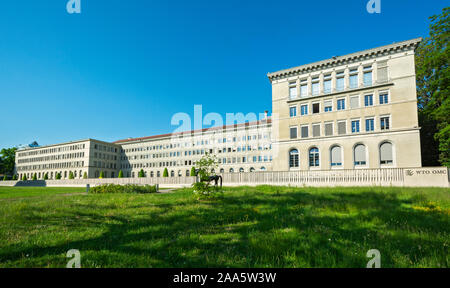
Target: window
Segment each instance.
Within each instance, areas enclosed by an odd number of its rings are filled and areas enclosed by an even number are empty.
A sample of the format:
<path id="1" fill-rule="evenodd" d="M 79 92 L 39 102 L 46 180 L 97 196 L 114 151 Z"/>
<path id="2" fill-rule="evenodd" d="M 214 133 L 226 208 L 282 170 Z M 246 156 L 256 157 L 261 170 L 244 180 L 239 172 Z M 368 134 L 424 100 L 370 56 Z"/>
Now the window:
<path id="1" fill-rule="evenodd" d="M 338 122 L 338 135 L 342 135 L 346 134 L 346 121 L 342 121 Z"/>
<path id="2" fill-rule="evenodd" d="M 333 146 L 331 149 L 330 153 L 331 161 L 331 166 L 333 167 L 337 167 L 342 166 L 342 156 L 341 147 L 339 146 Z"/>
<path id="3" fill-rule="evenodd" d="M 297 137 L 297 127 L 290 127 L 290 139 L 296 139 Z"/>
<path id="4" fill-rule="evenodd" d="M 388 93 L 386 92 L 381 92 L 383 93 L 380 93 L 379 98 L 379 102 L 380 106 L 382 104 L 387 104 L 388 102 Z"/>
<path id="5" fill-rule="evenodd" d="M 360 131 L 360 120 L 352 120 L 351 124 L 352 126 L 351 125 L 352 129 L 352 133 L 359 133 Z"/>
<path id="6" fill-rule="evenodd" d="M 383 130 L 389 130 L 390 128 L 390 121 L 389 116 L 384 116 L 386 117 L 381 117 L 380 120 L 380 129 Z"/>
<path id="7" fill-rule="evenodd" d="M 307 115 L 308 113 L 308 105 L 301 105 L 301 113 L 302 117 L 303 115 Z"/>
<path id="8" fill-rule="evenodd" d="M 331 112 L 332 110 L 332 100 L 325 100 L 324 103 L 324 111 L 327 112 Z"/>
<path id="9" fill-rule="evenodd" d="M 255 170 L 255 168 L 251 167 L 249 170 L 250 172 L 254 172 Z"/>
<path id="10" fill-rule="evenodd" d="M 350 99 L 350 108 L 352 109 L 359 108 L 359 96 L 351 96 Z"/>
<path id="11" fill-rule="evenodd" d="M 377 82 L 380 83 L 384 83 L 388 81 L 388 72 L 387 61 L 380 61 L 379 63 L 378 61 L 377 74 Z"/>
<path id="12" fill-rule="evenodd" d="M 345 110 L 345 99 L 338 99 L 337 102 L 337 110 Z"/>
<path id="13" fill-rule="evenodd" d="M 324 93 L 331 93 L 331 74 L 328 74 L 324 76 L 324 82 L 323 86 L 324 84 L 323 90 L 324 88 Z"/>
<path id="14" fill-rule="evenodd" d="M 333 134 L 333 123 L 325 123 L 325 136 L 332 136 Z"/>
<path id="15" fill-rule="evenodd" d="M 297 89 L 296 82 L 293 82 L 289 83 L 289 97 L 290 99 L 294 99 L 297 98 Z"/>
<path id="16" fill-rule="evenodd" d="M 373 106 L 373 95 L 365 95 L 364 98 L 364 102 L 366 107 L 371 106 Z"/>
<path id="17" fill-rule="evenodd" d="M 290 117 L 296 117 L 297 115 L 297 111 L 296 106 L 292 106 L 294 107 L 290 107 Z"/>
<path id="18" fill-rule="evenodd" d="M 339 91 L 343 91 L 344 89 L 344 71 L 341 71 L 336 73 L 336 90 Z"/>
<path id="19" fill-rule="evenodd" d="M 363 69 L 363 82 L 364 86 L 371 86 L 372 84 L 372 66 L 365 66 Z"/>
<path id="20" fill-rule="evenodd" d="M 370 132 L 374 131 L 374 119 L 372 118 L 370 118 L 365 120 L 365 124 L 366 132 Z"/>
<path id="21" fill-rule="evenodd" d="M 314 96 L 319 95 L 319 77 L 314 77 L 312 80 L 312 95 Z"/>
<path id="22" fill-rule="evenodd" d="M 350 70 L 349 83 L 350 88 L 357 88 L 358 86 L 358 69 L 356 68 Z"/>
<path id="23" fill-rule="evenodd" d="M 292 168 L 298 168 L 299 166 L 299 153 L 297 149 L 291 149 L 289 153 L 289 167 Z"/>
<path id="24" fill-rule="evenodd" d="M 312 106 L 313 114 L 316 114 L 320 112 L 320 103 L 313 103 Z"/>
<path id="25" fill-rule="evenodd" d="M 385 142 L 380 145 L 380 164 L 383 165 L 388 165 L 393 163 L 392 146 L 392 144 L 388 142 Z"/>
<path id="26" fill-rule="evenodd" d="M 308 126 L 302 126 L 301 129 L 301 138 L 306 138 L 310 137 L 308 135 Z"/>
<path id="27" fill-rule="evenodd" d="M 312 128 L 313 137 L 320 137 L 320 124 L 314 124 L 313 123 Z"/>
<path id="28" fill-rule="evenodd" d="M 243 173 L 244 172 L 244 168 L 240 168 L 239 171 L 241 173 Z"/>
<path id="29" fill-rule="evenodd" d="M 300 85 L 300 95 L 302 98 L 307 97 L 307 89 L 308 85 L 307 84 L 307 80 L 305 79 L 303 80 L 301 80 Z"/>
<path id="30" fill-rule="evenodd" d="M 362 166 L 366 165 L 366 149 L 364 145 L 363 144 L 359 144 L 354 147 L 354 165 L 357 166 Z"/>
<path id="31" fill-rule="evenodd" d="M 229 173 L 234 173 L 234 169 L 232 168 L 230 168 L 229 171 Z"/>
<path id="32" fill-rule="evenodd" d="M 309 166 L 312 167 L 319 167 L 319 152 L 318 148 L 314 147 L 309 150 Z"/>

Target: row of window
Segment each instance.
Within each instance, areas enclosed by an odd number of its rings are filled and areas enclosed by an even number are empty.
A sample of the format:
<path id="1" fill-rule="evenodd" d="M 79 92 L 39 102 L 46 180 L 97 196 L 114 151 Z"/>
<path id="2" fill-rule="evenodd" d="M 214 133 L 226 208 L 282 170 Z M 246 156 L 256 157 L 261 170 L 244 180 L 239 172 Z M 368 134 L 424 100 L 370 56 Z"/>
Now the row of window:
<path id="1" fill-rule="evenodd" d="M 325 73 L 322 80 L 319 75 L 315 75 L 310 78 L 304 78 L 297 81 L 293 81 L 289 82 L 289 97 L 291 100 L 299 97 L 302 98 L 306 98 L 312 96 L 317 96 L 323 94 L 329 94 L 333 92 L 339 92 L 348 89 L 353 89 L 365 87 L 369 87 L 375 84 L 373 77 L 373 72 L 372 65 L 366 65 L 362 67 L 361 74 L 357 66 L 347 69 L 339 70 L 334 73 Z M 388 81 L 388 77 L 387 62 L 379 62 L 377 72 L 377 83 L 384 83 Z"/>
<path id="2" fill-rule="evenodd" d="M 17 171 L 39 170 L 52 169 L 74 168 L 79 167 L 84 167 L 84 161 L 73 161 L 71 162 L 50 163 L 46 164 L 38 165 L 31 165 L 17 166 Z"/>
<path id="3" fill-rule="evenodd" d="M 50 148 L 42 149 L 35 149 L 31 151 L 18 153 L 18 158 L 29 156 L 31 156 L 45 154 L 59 153 L 61 152 L 78 150 L 85 149 L 85 144 L 74 144 L 76 145 L 71 145 L 59 147 Z"/>
<path id="4" fill-rule="evenodd" d="M 354 167 L 367 167 L 367 158 L 368 152 L 366 146 L 363 144 L 358 144 L 353 147 L 352 155 L 353 153 L 353 163 Z M 379 147 L 379 165 L 393 165 L 393 148 L 392 143 L 388 142 L 382 142 Z M 332 145 L 328 151 L 329 155 L 329 164 L 331 168 L 341 167 L 343 166 L 344 152 L 341 146 L 337 145 Z M 319 148 L 313 147 L 308 150 L 308 163 L 310 168 L 316 168 L 320 167 L 320 153 Z M 300 167 L 300 152 L 296 149 L 291 149 L 289 152 L 289 167 L 294 169 Z"/>
<path id="5" fill-rule="evenodd" d="M 314 123 L 310 125 L 300 125 L 300 135 L 298 135 L 298 126 L 293 126 L 289 127 L 290 131 L 290 139 L 307 138 L 311 137 L 332 136 L 337 132 L 337 135 L 344 135 L 348 133 L 347 124 L 348 120 L 337 120 L 337 131 L 334 130 L 334 122 L 326 122 L 323 124 L 324 130 L 322 133 L 322 123 Z M 390 116 L 388 115 L 379 116 L 379 131 L 391 130 Z M 373 132 L 378 129 L 375 126 L 375 117 L 366 117 L 364 120 L 364 132 Z M 350 119 L 351 126 L 351 130 L 350 130 L 352 134 L 362 132 L 361 127 L 361 119 Z"/>
<path id="6" fill-rule="evenodd" d="M 73 159 L 80 158 L 84 158 L 84 152 L 79 152 L 75 153 L 70 153 L 66 154 L 52 155 L 39 157 L 22 159 L 18 159 L 17 163 L 20 164 L 38 162 L 53 161 L 58 160 Z"/>
<path id="7" fill-rule="evenodd" d="M 314 102 L 305 104 L 300 104 L 300 114 L 297 113 L 298 105 L 289 105 L 289 113 L 290 117 L 297 117 L 298 115 L 303 116 L 311 114 L 315 114 L 322 113 L 331 112 L 335 110 L 340 111 L 348 109 L 347 106 L 347 97 L 341 97 L 336 99 L 336 102 L 334 103 L 333 99 L 326 99 L 322 101 L 318 101 Z M 380 91 L 378 94 L 378 105 L 389 104 L 389 91 Z M 360 95 L 354 95 L 349 97 L 350 102 L 349 109 L 355 109 L 360 108 Z M 363 98 L 364 100 L 363 107 L 369 107 L 374 106 L 374 93 L 365 94 Z M 322 105 L 323 111 L 321 108 Z"/>
<path id="8" fill-rule="evenodd" d="M 48 179 L 50 180 L 54 179 L 54 176 L 56 179 L 56 174 L 58 173 L 60 174 L 62 179 L 68 179 L 69 176 L 71 171 L 59 171 L 61 172 L 36 172 L 37 179 L 44 179 L 44 175 L 47 173 L 48 173 Z M 82 170 L 78 170 L 80 171 L 78 173 L 77 170 L 73 171 L 74 177 L 75 178 L 82 178 L 83 176 L 84 175 Z M 19 179 L 22 179 L 25 174 L 27 177 L 27 179 L 32 179 L 34 173 L 20 173 L 19 175 Z"/>
<path id="9" fill-rule="evenodd" d="M 94 149 L 97 150 L 103 151 L 107 152 L 116 153 L 118 152 L 118 148 L 110 146 L 98 144 L 94 144 Z"/>
<path id="10" fill-rule="evenodd" d="M 144 171 L 145 178 L 146 177 L 152 177 L 150 178 L 157 177 L 162 177 L 162 171 L 148 171 L 150 172 Z M 225 172 L 232 173 L 237 173 L 235 172 L 244 173 L 245 169 L 241 167 L 237 170 L 233 169 L 235 168 L 230 168 L 226 170 L 222 167 L 219 171 L 219 173 L 227 173 Z M 170 177 L 175 177 L 175 172 L 176 171 L 172 170 L 168 173 Z M 180 170 L 178 170 L 177 175 L 178 177 L 182 177 L 184 173 Z M 254 172 L 257 170 L 253 167 L 248 168 L 248 172 Z M 189 177 L 190 175 L 190 170 L 185 170 L 185 171 L 184 175 Z M 131 173 L 131 177 L 134 178 L 138 176 L 138 173 L 132 172 Z M 263 166 L 258 169 L 261 171 L 267 171 L 266 167 Z M 125 176 L 130 177 L 130 172 L 127 172 Z M 212 169 L 211 173 L 215 173 L 214 169 Z"/>

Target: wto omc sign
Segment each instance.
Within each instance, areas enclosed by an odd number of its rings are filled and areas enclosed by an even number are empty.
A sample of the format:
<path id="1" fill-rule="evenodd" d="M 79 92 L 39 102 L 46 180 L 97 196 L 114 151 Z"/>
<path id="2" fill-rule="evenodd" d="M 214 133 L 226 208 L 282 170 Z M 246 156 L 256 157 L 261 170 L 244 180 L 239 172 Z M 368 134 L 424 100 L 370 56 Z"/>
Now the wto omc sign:
<path id="1" fill-rule="evenodd" d="M 410 176 L 419 175 L 417 176 L 426 175 L 447 175 L 447 169 L 420 169 L 416 170 L 408 169 L 405 171 L 406 175 L 406 176 Z"/>

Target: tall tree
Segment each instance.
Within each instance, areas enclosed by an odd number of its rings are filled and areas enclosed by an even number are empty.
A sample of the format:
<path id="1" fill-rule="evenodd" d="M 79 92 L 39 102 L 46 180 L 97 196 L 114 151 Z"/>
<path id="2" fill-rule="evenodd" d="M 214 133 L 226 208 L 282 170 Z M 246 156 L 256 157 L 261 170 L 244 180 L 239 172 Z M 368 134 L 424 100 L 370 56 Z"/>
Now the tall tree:
<path id="1" fill-rule="evenodd" d="M 450 90 L 450 72 L 449 68 L 450 58 L 450 52 L 448 47 L 448 43 L 450 39 L 450 25 L 449 18 L 450 6 L 443 9 L 441 14 L 430 17 L 430 36 L 424 39 L 417 49 L 416 54 L 416 66 L 419 118 L 422 129 L 421 134 L 423 159 L 424 165 L 436 165 L 437 160 L 443 165 L 450 167 L 450 102 L 449 98 Z"/>
<path id="2" fill-rule="evenodd" d="M 0 158 L 2 159 L 3 167 L 2 172 L 5 174 L 9 175 L 13 175 L 14 171 L 15 161 L 15 154 L 18 148 L 14 147 L 12 148 L 6 148 L 1 150 L 0 153 Z"/>

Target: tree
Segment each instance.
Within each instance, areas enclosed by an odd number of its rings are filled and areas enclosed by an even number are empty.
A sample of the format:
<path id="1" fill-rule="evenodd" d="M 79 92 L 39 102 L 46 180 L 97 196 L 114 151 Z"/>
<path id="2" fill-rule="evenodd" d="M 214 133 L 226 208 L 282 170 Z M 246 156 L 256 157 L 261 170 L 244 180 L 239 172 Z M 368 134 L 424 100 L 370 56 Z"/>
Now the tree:
<path id="1" fill-rule="evenodd" d="M 43 179 L 44 180 L 48 180 L 48 173 L 45 173 Z"/>
<path id="2" fill-rule="evenodd" d="M 196 176 L 196 171 L 195 167 L 192 167 L 190 172 L 190 176 Z"/>
<path id="3" fill-rule="evenodd" d="M 32 177 L 33 182 L 34 181 L 37 181 L 37 175 L 35 172 Z"/>
<path id="4" fill-rule="evenodd" d="M 168 171 L 168 170 L 166 167 L 163 172 L 163 177 L 168 177 L 169 176 Z"/>
<path id="5" fill-rule="evenodd" d="M 4 173 L 6 175 L 13 175 L 14 171 L 15 163 L 15 154 L 18 148 L 14 147 L 12 148 L 5 148 L 0 151 L 1 165 L 2 170 L 0 170 L 0 173 Z"/>
<path id="6" fill-rule="evenodd" d="M 87 173 L 88 172 L 84 172 L 83 177 L 83 179 L 87 179 L 88 178 Z"/>
<path id="7" fill-rule="evenodd" d="M 145 177 L 145 173 L 143 169 L 141 169 L 138 174 L 138 177 L 141 178 Z"/>
<path id="8" fill-rule="evenodd" d="M 104 177 L 104 173 L 102 170 L 100 173 L 99 179 L 103 179 Z"/>
<path id="9" fill-rule="evenodd" d="M 421 134 L 423 158 L 423 165 L 436 165 L 438 160 L 443 165 L 450 167 L 450 99 L 448 96 L 450 93 L 450 72 L 449 67 L 450 59 L 450 52 L 448 46 L 450 38 L 450 21 L 449 16 L 450 8 L 448 7 L 443 9 L 442 14 L 430 17 L 431 23 L 429 37 L 425 38 L 416 50 L 416 75 L 418 102 L 418 106 L 420 125 L 422 127 Z"/>
<path id="10" fill-rule="evenodd" d="M 56 180 L 60 180 L 61 178 L 61 174 L 60 173 L 56 173 L 55 178 Z"/>
<path id="11" fill-rule="evenodd" d="M 25 173 L 22 178 L 22 181 L 27 181 L 27 177 Z"/>
<path id="12" fill-rule="evenodd" d="M 118 178 L 123 178 L 123 172 L 124 171 L 120 170 L 118 176 Z"/>
<path id="13" fill-rule="evenodd" d="M 5 175 L 4 174 L 3 181 L 7 181 L 7 176 Z"/>
<path id="14" fill-rule="evenodd" d="M 69 179 L 74 179 L 75 177 L 74 178 L 74 174 L 71 170 L 69 174 Z"/>
<path id="15" fill-rule="evenodd" d="M 212 154 L 205 154 L 200 160 L 196 162 L 196 166 L 200 180 L 192 185 L 194 190 L 193 193 L 199 198 L 211 197 L 215 196 L 215 193 L 219 191 L 217 187 L 211 187 L 209 184 L 209 178 L 214 172 L 218 167 L 218 159 Z"/>
<path id="16" fill-rule="evenodd" d="M 17 175 L 15 173 L 12 178 L 12 180 L 15 180 L 13 181 L 17 180 Z"/>

